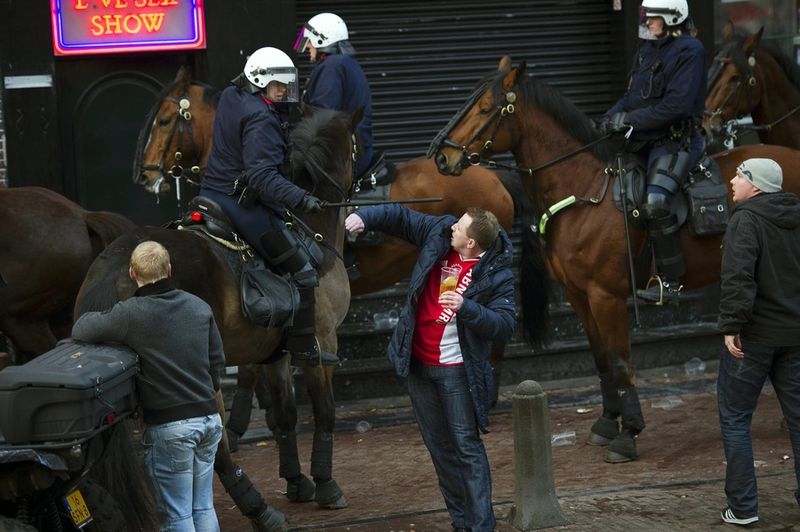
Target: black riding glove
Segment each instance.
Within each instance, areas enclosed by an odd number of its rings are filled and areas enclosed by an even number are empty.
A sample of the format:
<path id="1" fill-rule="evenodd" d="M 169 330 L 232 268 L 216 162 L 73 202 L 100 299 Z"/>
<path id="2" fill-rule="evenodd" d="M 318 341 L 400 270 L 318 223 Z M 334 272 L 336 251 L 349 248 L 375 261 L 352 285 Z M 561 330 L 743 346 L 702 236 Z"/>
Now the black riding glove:
<path id="1" fill-rule="evenodd" d="M 300 209 L 305 213 L 316 213 L 321 211 L 323 207 L 323 201 L 313 195 L 307 194 L 301 201 L 299 205 Z"/>
<path id="2" fill-rule="evenodd" d="M 631 126 L 627 122 L 628 116 L 626 112 L 618 112 L 609 117 L 603 117 L 601 121 L 597 125 L 597 129 L 601 134 L 606 135 L 628 130 L 627 129 Z"/>

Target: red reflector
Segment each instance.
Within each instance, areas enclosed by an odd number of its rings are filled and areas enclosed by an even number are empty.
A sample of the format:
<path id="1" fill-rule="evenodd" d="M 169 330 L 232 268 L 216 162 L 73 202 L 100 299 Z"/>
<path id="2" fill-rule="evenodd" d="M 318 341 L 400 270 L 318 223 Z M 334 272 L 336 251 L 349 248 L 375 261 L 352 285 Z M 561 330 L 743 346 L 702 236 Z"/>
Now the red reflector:
<path id="1" fill-rule="evenodd" d="M 198 223 L 202 221 L 203 217 L 202 213 L 198 211 L 193 211 L 190 216 L 191 220 L 194 222 Z"/>
<path id="2" fill-rule="evenodd" d="M 116 418 L 114 414 L 108 414 L 106 417 L 106 424 L 109 425 L 113 424 L 116 420 Z"/>

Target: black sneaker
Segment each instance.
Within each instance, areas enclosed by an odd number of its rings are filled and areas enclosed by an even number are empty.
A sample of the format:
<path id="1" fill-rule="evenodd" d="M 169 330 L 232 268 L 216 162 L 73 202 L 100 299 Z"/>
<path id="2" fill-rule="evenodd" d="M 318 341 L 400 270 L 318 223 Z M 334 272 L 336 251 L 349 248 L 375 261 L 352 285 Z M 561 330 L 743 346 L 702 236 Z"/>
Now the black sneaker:
<path id="1" fill-rule="evenodd" d="M 678 303 L 680 291 L 683 287 L 677 282 L 664 279 L 654 276 L 648 283 L 647 288 L 637 290 L 637 296 L 644 301 L 652 303 L 656 305 L 662 305 L 665 303 Z"/>
<path id="2" fill-rule="evenodd" d="M 330 366 L 340 365 L 342 361 L 336 354 L 330 353 L 322 350 L 316 337 L 312 337 L 313 341 L 310 346 L 310 350 L 302 349 L 291 351 L 291 365 L 296 367 L 313 366 L 315 365 Z"/>
<path id="3" fill-rule="evenodd" d="M 746 517 L 738 517 L 729 506 L 722 510 L 721 515 L 722 520 L 726 523 L 740 525 L 745 526 L 756 522 L 759 520 L 758 516 Z"/>

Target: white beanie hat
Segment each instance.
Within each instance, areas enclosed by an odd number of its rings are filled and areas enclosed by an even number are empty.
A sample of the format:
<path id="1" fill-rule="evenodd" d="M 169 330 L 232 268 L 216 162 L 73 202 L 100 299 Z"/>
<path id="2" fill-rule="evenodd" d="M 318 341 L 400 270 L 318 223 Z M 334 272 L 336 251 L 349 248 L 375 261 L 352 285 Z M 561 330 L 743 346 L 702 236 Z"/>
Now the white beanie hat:
<path id="1" fill-rule="evenodd" d="M 744 161 L 737 167 L 737 171 L 741 173 L 746 180 L 765 193 L 781 192 L 783 179 L 781 167 L 774 160 L 765 158 L 753 158 Z"/>

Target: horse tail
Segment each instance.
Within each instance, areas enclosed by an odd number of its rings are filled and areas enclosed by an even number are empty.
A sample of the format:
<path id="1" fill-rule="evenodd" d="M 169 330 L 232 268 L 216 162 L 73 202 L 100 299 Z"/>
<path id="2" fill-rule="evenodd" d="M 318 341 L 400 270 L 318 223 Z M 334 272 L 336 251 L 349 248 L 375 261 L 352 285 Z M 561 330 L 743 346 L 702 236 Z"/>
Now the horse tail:
<path id="1" fill-rule="evenodd" d="M 103 211 L 86 211 L 86 222 L 91 242 L 93 252 L 92 254 L 93 258 L 100 254 L 108 245 L 118 237 L 123 234 L 133 230 L 137 227 L 133 222 L 124 216 L 113 212 Z"/>
<path id="2" fill-rule="evenodd" d="M 134 441 L 135 436 L 132 428 L 133 420 L 125 419 L 111 428 L 103 456 L 93 465 L 87 476 L 101 485 L 120 506 L 127 519 L 128 530 L 158 530 L 160 524 L 151 488 L 151 484 L 144 468 Z"/>
<path id="3" fill-rule="evenodd" d="M 521 321 L 523 334 L 528 343 L 534 348 L 540 348 L 548 343 L 551 336 L 549 328 L 549 305 L 552 284 L 544 258 L 539 237 L 532 229 L 536 224 L 536 213 L 533 205 L 523 186 L 521 176 L 515 172 L 498 172 L 498 177 L 513 199 L 515 212 L 521 223 L 521 253 L 519 265 L 520 276 L 519 289 L 521 300 Z"/>

